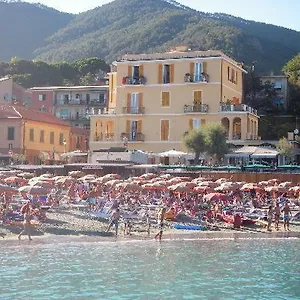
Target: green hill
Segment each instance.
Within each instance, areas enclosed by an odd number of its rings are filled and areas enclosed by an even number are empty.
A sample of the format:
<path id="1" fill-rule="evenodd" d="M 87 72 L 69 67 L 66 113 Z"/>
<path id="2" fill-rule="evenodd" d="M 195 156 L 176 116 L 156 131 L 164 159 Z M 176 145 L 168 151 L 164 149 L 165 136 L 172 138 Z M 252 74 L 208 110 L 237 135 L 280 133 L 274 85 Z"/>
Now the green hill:
<path id="1" fill-rule="evenodd" d="M 15 56 L 26 59 L 34 58 L 33 53 L 35 49 L 44 45 L 44 40 L 49 36 L 55 33 L 59 29 L 67 25 L 73 17 L 72 15 L 60 12 L 51 8 L 38 4 L 33 4 L 11 1 L 0 1 L 0 39 L 1 43 L 0 52 L 0 60 L 8 61 Z"/>
<path id="2" fill-rule="evenodd" d="M 165 51 L 174 46 L 185 45 L 194 50 L 220 49 L 240 61 L 244 61 L 247 65 L 256 64 L 256 70 L 266 73 L 272 71 L 276 73 L 280 72 L 284 64 L 300 51 L 300 32 L 272 25 L 247 20 L 223 14 L 208 14 L 196 11 L 171 0 L 116 0 L 110 3 L 86 12 L 77 15 L 73 17 L 42 6 L 20 3 L 11 3 L 6 5 L 16 6 L 23 14 L 17 17 L 13 17 L 16 12 L 10 11 L 5 13 L 6 21 L 0 20 L 1 24 L 6 23 L 13 18 L 19 21 L 8 31 L 10 44 L 0 51 L 0 59 L 16 55 L 23 58 L 31 58 L 35 57 L 49 62 L 68 61 L 89 57 L 100 57 L 109 62 L 126 53 L 141 53 L 159 51 Z M 23 22 L 28 16 L 28 11 L 31 11 L 29 24 Z M 0 36 L 3 40 L 3 30 L 0 29 Z M 32 48 L 37 48 L 34 53 L 30 56 Z M 3 9 L 0 6 L 0 17 Z M 53 21 L 54 16 L 59 21 Z"/>

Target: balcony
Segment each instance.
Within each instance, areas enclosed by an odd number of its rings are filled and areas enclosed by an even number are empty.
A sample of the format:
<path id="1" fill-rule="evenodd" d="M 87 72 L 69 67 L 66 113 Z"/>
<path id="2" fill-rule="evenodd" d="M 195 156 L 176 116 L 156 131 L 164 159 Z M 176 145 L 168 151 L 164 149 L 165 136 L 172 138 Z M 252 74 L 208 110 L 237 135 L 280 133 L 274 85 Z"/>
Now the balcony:
<path id="1" fill-rule="evenodd" d="M 105 106 L 106 104 L 106 99 L 92 99 L 88 100 L 76 99 L 66 99 L 62 100 L 57 98 L 55 102 L 57 106 L 75 105 L 82 105 L 86 106 L 90 105 L 99 106 Z"/>
<path id="2" fill-rule="evenodd" d="M 128 76 L 127 77 L 123 77 L 122 80 L 122 84 L 125 85 L 142 85 L 146 84 L 146 78 L 143 76 L 136 76 L 132 77 Z"/>
<path id="3" fill-rule="evenodd" d="M 186 73 L 184 77 L 184 81 L 188 83 L 208 83 L 209 81 L 208 76 L 209 78 L 208 74 L 204 73 L 199 74 L 201 75 L 196 75 L 188 73 Z"/>
<path id="4" fill-rule="evenodd" d="M 122 137 L 122 139 L 125 143 L 127 138 L 128 143 L 129 142 L 144 142 L 145 140 L 145 135 L 142 133 L 133 132 L 129 134 L 124 134 L 123 132 Z"/>
<path id="5" fill-rule="evenodd" d="M 261 140 L 261 137 L 257 135 L 249 133 L 247 133 L 246 136 L 246 140 Z"/>
<path id="6" fill-rule="evenodd" d="M 107 133 L 103 134 L 96 134 L 94 137 L 94 141 L 102 141 L 106 142 L 110 141 L 114 141 L 115 136 L 114 133 Z"/>
<path id="7" fill-rule="evenodd" d="M 123 114 L 145 114 L 145 107 L 123 107 Z"/>
<path id="8" fill-rule="evenodd" d="M 257 110 L 247 105 L 243 104 L 220 104 L 220 111 L 223 112 L 248 112 L 257 115 Z"/>
<path id="9" fill-rule="evenodd" d="M 185 105 L 184 108 L 184 113 L 208 113 L 209 107 L 207 104 L 195 104 L 193 105 Z"/>

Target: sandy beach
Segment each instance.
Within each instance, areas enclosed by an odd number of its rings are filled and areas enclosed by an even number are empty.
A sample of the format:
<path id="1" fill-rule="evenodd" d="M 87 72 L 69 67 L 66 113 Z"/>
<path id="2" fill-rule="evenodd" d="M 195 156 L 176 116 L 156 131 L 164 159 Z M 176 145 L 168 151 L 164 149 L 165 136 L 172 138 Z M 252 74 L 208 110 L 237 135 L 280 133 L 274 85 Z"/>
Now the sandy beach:
<path id="1" fill-rule="evenodd" d="M 146 225 L 139 222 L 133 223 L 132 230 L 130 235 L 125 235 L 123 231 L 123 225 L 121 222 L 118 236 L 116 236 L 113 229 L 106 233 L 108 223 L 103 220 L 95 220 L 88 217 L 87 212 L 75 209 L 57 208 L 48 211 L 46 220 L 38 226 L 33 226 L 32 230 L 33 244 L 48 243 L 62 243 L 74 241 L 79 242 L 123 241 L 134 240 L 154 240 L 154 236 L 158 231 L 157 225 L 153 221 L 150 229 L 150 234 L 147 233 Z M 163 235 L 163 240 L 178 239 L 184 240 L 187 239 L 255 239 L 278 238 L 300 238 L 300 222 L 291 222 L 290 227 L 290 231 L 283 231 L 283 224 L 280 224 L 279 231 L 272 230 L 270 233 L 262 226 L 241 227 L 240 229 L 234 229 L 231 224 L 217 223 L 207 230 L 203 231 L 185 230 L 179 230 L 172 228 L 173 222 L 166 222 Z M 0 244 L 5 245 L 17 245 L 28 242 L 27 236 L 23 236 L 21 241 L 18 240 L 17 236 L 22 229 L 22 226 L 0 225 L 0 233 L 5 234 L 4 239 L 0 239 Z"/>

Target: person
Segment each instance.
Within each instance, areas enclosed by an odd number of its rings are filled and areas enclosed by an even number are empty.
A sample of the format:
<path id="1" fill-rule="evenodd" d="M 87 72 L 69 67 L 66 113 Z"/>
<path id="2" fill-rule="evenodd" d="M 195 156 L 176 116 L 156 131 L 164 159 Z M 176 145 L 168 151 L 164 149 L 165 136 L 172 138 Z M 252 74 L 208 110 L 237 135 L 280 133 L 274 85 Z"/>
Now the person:
<path id="1" fill-rule="evenodd" d="M 159 239 L 157 240 L 161 241 L 163 232 L 163 229 L 164 223 L 163 223 L 166 211 L 166 207 L 161 207 L 158 212 L 157 219 L 159 230 L 159 232 L 155 235 L 155 239 Z"/>
<path id="2" fill-rule="evenodd" d="M 24 216 L 24 220 L 23 224 L 24 228 L 18 236 L 18 239 L 21 240 L 21 236 L 25 234 L 27 234 L 30 241 L 32 240 L 31 235 L 31 210 L 30 203 L 29 201 L 24 205 L 22 206 L 21 211 L 21 212 Z"/>
<path id="3" fill-rule="evenodd" d="M 273 218 L 273 210 L 271 205 L 270 205 L 267 211 L 267 231 L 271 231 L 271 226 Z"/>
<path id="4" fill-rule="evenodd" d="M 283 214 L 284 224 L 284 230 L 288 230 L 289 232 L 289 222 L 291 214 L 291 211 L 287 201 L 286 201 L 284 206 L 282 210 Z"/>
<path id="5" fill-rule="evenodd" d="M 275 228 L 278 232 L 279 229 L 279 225 L 280 215 L 281 212 L 280 211 L 279 203 L 277 202 L 274 210 L 275 222 Z"/>
<path id="6" fill-rule="evenodd" d="M 115 232 L 117 236 L 118 234 L 118 228 L 120 216 L 120 211 L 118 207 L 117 209 L 115 209 L 112 213 L 110 217 L 110 222 L 108 227 L 106 231 L 107 232 L 108 232 L 113 224 L 115 227 Z"/>

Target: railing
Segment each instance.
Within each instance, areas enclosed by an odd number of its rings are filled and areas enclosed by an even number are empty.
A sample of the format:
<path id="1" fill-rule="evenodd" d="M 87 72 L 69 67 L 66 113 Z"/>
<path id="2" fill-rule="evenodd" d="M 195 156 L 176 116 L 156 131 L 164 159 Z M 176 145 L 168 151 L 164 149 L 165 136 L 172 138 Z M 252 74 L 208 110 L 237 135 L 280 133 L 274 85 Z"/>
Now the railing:
<path id="1" fill-rule="evenodd" d="M 207 113 L 209 109 L 209 106 L 206 104 L 196 104 L 192 105 L 185 105 L 184 108 L 184 113 L 196 113 L 198 112 Z"/>
<path id="2" fill-rule="evenodd" d="M 74 115 L 76 116 L 72 115 L 66 115 L 62 116 L 56 116 L 59 118 L 65 120 L 86 120 L 90 117 L 87 115 L 80 115 L 78 116 Z"/>
<path id="3" fill-rule="evenodd" d="M 122 134 L 122 137 L 121 137 L 124 142 L 126 141 L 127 138 L 127 141 L 131 142 L 135 141 L 144 142 L 145 140 L 145 135 L 143 133 L 131 132 L 133 133 L 126 134 Z"/>
<path id="4" fill-rule="evenodd" d="M 122 82 L 123 85 L 142 85 L 146 84 L 146 78 L 144 76 L 140 76 L 134 77 L 126 76 L 128 77 L 123 77 Z"/>
<path id="5" fill-rule="evenodd" d="M 105 108 L 101 109 L 95 110 L 90 110 L 88 113 L 89 116 L 98 115 L 114 115 L 115 113 L 115 109 L 113 108 L 109 109 Z"/>
<path id="6" fill-rule="evenodd" d="M 220 104 L 220 111 L 223 112 L 248 112 L 257 115 L 257 110 L 247 105 L 243 104 Z"/>
<path id="7" fill-rule="evenodd" d="M 57 106 L 70 105 L 106 105 L 106 99 L 96 99 L 88 100 L 76 99 L 72 99 L 58 100 L 58 99 L 55 101 Z"/>
<path id="8" fill-rule="evenodd" d="M 249 133 L 247 133 L 246 136 L 246 140 L 261 140 L 261 137 L 257 135 Z"/>
<path id="9" fill-rule="evenodd" d="M 241 138 L 241 133 L 233 133 L 233 140 L 240 140 Z"/>
<path id="10" fill-rule="evenodd" d="M 184 80 L 186 82 L 192 83 L 203 82 L 208 82 L 208 75 L 203 73 L 199 74 L 201 75 L 196 75 L 187 73 L 186 75 L 185 73 Z"/>
<path id="11" fill-rule="evenodd" d="M 123 107 L 123 114 L 145 114 L 145 107 Z"/>
<path id="12" fill-rule="evenodd" d="M 115 136 L 114 133 L 106 133 L 104 134 L 99 134 L 94 136 L 94 141 L 114 141 Z"/>

